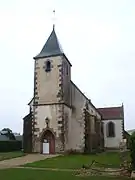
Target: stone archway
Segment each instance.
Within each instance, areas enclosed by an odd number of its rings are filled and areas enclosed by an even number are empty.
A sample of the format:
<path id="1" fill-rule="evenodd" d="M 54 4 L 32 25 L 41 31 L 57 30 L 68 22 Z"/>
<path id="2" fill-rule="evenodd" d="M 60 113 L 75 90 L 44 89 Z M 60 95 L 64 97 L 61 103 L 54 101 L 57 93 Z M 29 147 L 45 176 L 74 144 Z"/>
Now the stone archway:
<path id="1" fill-rule="evenodd" d="M 40 138 L 41 148 L 41 153 L 44 154 L 54 154 L 55 152 L 55 136 L 53 132 L 48 128 L 46 129 L 44 129 L 42 133 Z"/>

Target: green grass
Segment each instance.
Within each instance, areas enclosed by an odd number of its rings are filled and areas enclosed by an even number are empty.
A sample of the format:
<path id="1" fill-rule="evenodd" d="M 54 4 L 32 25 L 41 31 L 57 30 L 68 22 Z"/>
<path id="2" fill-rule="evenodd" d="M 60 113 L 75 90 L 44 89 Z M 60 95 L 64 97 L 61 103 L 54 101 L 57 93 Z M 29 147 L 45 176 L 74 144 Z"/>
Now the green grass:
<path id="1" fill-rule="evenodd" d="M 26 155 L 22 152 L 20 151 L 16 151 L 14 152 L 0 152 L 0 161 L 8 159 L 10 159 L 23 156 Z"/>
<path id="2" fill-rule="evenodd" d="M 88 165 L 90 165 L 92 162 L 94 160 L 100 163 L 108 164 L 112 164 L 108 167 L 117 168 L 118 168 L 120 164 L 120 162 L 119 153 L 114 153 L 108 152 L 110 153 L 104 153 L 97 155 L 75 155 L 61 156 L 44 160 L 39 161 L 32 163 L 30 163 L 23 166 L 32 167 L 50 168 L 71 169 L 76 169 L 81 168 L 83 164 Z"/>
<path id="3" fill-rule="evenodd" d="M 57 180 L 76 180 L 127 180 L 126 178 L 114 177 L 99 177 L 95 176 L 91 177 L 80 177 L 73 175 L 74 174 L 70 172 L 48 171 L 41 170 L 23 169 L 6 169 L 4 170 L 0 170 L 0 179 L 9 180 Z"/>

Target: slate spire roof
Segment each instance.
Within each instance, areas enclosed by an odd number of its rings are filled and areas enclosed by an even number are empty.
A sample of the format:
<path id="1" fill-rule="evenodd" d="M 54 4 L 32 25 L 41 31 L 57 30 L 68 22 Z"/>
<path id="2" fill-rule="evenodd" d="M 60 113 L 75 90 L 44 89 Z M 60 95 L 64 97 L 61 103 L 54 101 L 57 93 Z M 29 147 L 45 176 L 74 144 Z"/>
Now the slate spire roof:
<path id="1" fill-rule="evenodd" d="M 35 57 L 34 58 L 34 59 L 47 57 L 59 55 L 63 55 L 64 53 L 61 47 L 56 34 L 55 32 L 55 28 L 53 25 L 53 29 L 50 35 L 42 49 L 40 53 Z"/>

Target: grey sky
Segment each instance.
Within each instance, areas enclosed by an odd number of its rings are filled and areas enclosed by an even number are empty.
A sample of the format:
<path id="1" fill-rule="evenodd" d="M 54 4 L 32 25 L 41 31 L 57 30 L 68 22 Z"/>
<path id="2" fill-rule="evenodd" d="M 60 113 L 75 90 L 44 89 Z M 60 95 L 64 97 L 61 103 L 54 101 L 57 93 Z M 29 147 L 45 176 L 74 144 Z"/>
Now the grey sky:
<path id="1" fill-rule="evenodd" d="M 27 105 L 28 101 L 33 97 L 33 72 L 34 62 L 33 57 L 38 54 L 52 30 L 52 13 L 54 7 L 56 11 L 56 32 L 63 49 L 73 66 L 72 69 L 72 79 L 79 87 L 92 101 L 96 107 L 120 105 L 124 102 L 125 112 L 125 121 L 126 129 L 135 128 L 135 116 L 134 112 L 135 102 L 134 98 L 135 86 L 135 17 L 135 0 L 83 0 L 85 1 L 72 0 L 74 1 L 52 0 L 0 0 L 0 20 L 1 24 L 0 29 L 0 54 L 1 58 L 0 85 L 0 97 L 1 101 L 0 112 L 0 130 L 4 127 L 8 127 L 18 132 L 22 132 L 22 118 L 27 114 L 29 109 Z"/>

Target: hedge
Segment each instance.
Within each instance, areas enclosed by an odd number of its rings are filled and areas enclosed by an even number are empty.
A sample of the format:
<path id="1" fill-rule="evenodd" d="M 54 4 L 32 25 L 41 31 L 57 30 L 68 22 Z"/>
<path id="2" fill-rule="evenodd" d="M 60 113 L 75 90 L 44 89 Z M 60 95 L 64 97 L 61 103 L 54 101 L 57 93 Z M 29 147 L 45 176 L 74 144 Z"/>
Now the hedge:
<path id="1" fill-rule="evenodd" d="M 131 158 L 132 170 L 135 170 L 135 131 L 130 137 L 130 154 Z"/>
<path id="2" fill-rule="evenodd" d="M 9 141 L 0 141 L 0 152 L 7 152 L 16 151 L 20 151 L 22 148 L 22 141 L 11 140 Z"/>

